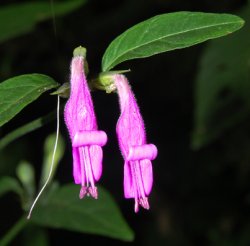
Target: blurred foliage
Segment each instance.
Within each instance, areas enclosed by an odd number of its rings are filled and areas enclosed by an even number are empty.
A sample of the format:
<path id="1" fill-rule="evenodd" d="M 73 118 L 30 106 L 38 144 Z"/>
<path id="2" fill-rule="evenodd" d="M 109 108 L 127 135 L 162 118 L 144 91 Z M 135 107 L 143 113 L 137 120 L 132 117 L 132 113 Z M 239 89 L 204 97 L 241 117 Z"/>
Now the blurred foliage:
<path id="1" fill-rule="evenodd" d="M 0 196 L 2 196 L 6 193 L 11 192 L 16 192 L 17 194 L 21 194 L 22 192 L 22 190 L 19 184 L 15 178 L 10 177 L 6 176 L 7 177 L 1 177 L 0 182 Z"/>
<path id="2" fill-rule="evenodd" d="M 53 156 L 53 152 L 56 139 L 56 134 L 52 134 L 48 136 L 47 137 L 44 144 L 44 158 L 42 166 L 41 176 L 40 183 L 40 188 L 46 182 L 47 178 L 49 175 L 51 164 Z M 53 170 L 51 175 L 51 179 L 53 179 L 54 174 L 57 169 L 58 165 L 62 158 L 65 151 L 65 143 L 63 137 L 59 134 L 57 147 L 54 158 L 54 163 Z"/>
<path id="3" fill-rule="evenodd" d="M 23 209 L 25 210 L 29 209 L 29 207 L 32 202 L 33 196 L 34 198 L 35 188 L 35 175 L 33 166 L 28 162 L 26 161 L 21 161 L 17 167 L 16 171 L 17 175 L 17 176 L 23 187 L 23 191 L 22 202 Z"/>
<path id="4" fill-rule="evenodd" d="M 195 101 L 195 127 L 192 142 L 193 148 L 200 148 L 204 145 L 216 139 L 228 129 L 244 119 L 249 115 L 250 107 L 249 90 L 250 92 L 250 40 L 250 6 L 244 9 L 238 14 L 247 22 L 243 29 L 229 37 L 223 39 L 211 41 L 209 45 L 207 46 L 201 59 L 201 63 L 199 72 L 197 76 L 196 94 Z"/>
<path id="5" fill-rule="evenodd" d="M 34 224 L 50 227 L 66 229 L 76 231 L 103 235 L 122 240 L 129 241 L 133 240 L 133 232 L 126 223 L 114 201 L 107 191 L 99 187 L 99 197 L 98 201 L 91 199 L 85 199 L 84 203 L 78 198 L 79 187 L 72 184 L 60 187 L 56 181 L 53 181 L 47 188 L 40 198 L 36 207 L 35 205 L 30 221 L 23 217 L 10 229 L 8 233 L 0 239 L 0 245 L 8 245 L 19 232 L 25 227 Z M 7 177 L 0 178 L 0 197 L 11 191 L 19 195 L 22 207 L 25 213 L 29 210 L 32 205 L 35 198 L 35 192 L 36 186 L 34 181 L 35 175 L 34 170 L 32 165 L 26 161 L 21 161 L 16 170 L 17 176 L 22 186 L 22 188 L 15 178 Z M 49 175 L 56 134 L 50 134 L 45 140 L 44 147 L 45 157 L 43 163 L 40 181 L 41 187 L 45 182 Z M 65 144 L 62 137 L 60 135 L 58 141 L 58 146 L 54 161 L 51 180 L 63 155 Z M 41 243 L 45 240 L 42 232 L 38 232 L 41 237 Z"/>
<path id="6" fill-rule="evenodd" d="M 16 37 L 26 33 L 32 30 L 37 22 L 41 21 L 58 16 L 64 15 L 80 7 L 86 0 L 75 0 L 73 1 L 66 1 L 59 3 L 56 2 L 42 1 L 27 2 L 15 4 L 8 5 L 0 9 L 0 43 Z"/>
<path id="7" fill-rule="evenodd" d="M 22 236 L 22 245 L 27 246 L 34 246 L 32 245 L 41 246 L 46 246 L 50 245 L 49 242 L 49 240 L 47 234 L 45 230 L 37 226 L 28 226 L 24 232 Z"/>
<path id="8" fill-rule="evenodd" d="M 55 113 L 55 111 L 52 112 L 46 115 L 21 126 L 10 132 L 0 139 L 0 150 L 4 148 L 15 140 L 45 125 L 54 119 Z"/>

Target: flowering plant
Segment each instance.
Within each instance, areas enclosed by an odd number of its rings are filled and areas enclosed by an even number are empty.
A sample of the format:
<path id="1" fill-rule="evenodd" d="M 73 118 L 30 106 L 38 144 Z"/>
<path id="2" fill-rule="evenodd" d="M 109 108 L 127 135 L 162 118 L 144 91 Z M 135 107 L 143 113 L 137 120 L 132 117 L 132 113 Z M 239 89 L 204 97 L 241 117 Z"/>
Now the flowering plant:
<path id="1" fill-rule="evenodd" d="M 150 122 L 149 117 L 143 118 L 148 106 L 134 94 L 143 89 L 136 88 L 136 79 L 132 77 L 136 68 L 129 70 L 114 70 L 117 65 L 128 68 L 130 60 L 146 58 L 161 53 L 188 47 L 235 32 L 244 25 L 244 21 L 238 15 L 213 13 L 181 11 L 156 15 L 129 28 L 110 43 L 105 51 L 101 61 L 101 71 L 95 74 L 90 72 L 87 60 L 92 61 L 91 54 L 87 56 L 87 47 L 78 47 L 74 49 L 72 60 L 70 51 L 65 63 L 70 73 L 69 83 L 41 73 L 32 73 L 10 76 L 0 84 L 0 125 L 4 133 L 0 140 L 0 149 L 4 156 L 12 156 L 8 152 L 15 140 L 35 130 L 46 126 L 57 117 L 57 133 L 33 142 L 32 151 L 43 141 L 44 157 L 42 168 L 34 168 L 30 161 L 15 160 L 16 179 L 13 175 L 5 175 L 0 178 L 0 196 L 12 191 L 20 198 L 22 211 L 18 222 L 9 230 L 3 237 L 0 242 L 1 245 L 8 245 L 23 228 L 33 230 L 44 235 L 44 231 L 39 226 L 64 229 L 84 233 L 95 234 L 126 241 L 133 241 L 134 235 L 117 200 L 122 197 L 134 199 L 134 211 L 139 213 L 139 207 L 154 211 L 157 207 L 157 203 L 152 201 L 154 192 L 153 180 L 157 184 L 156 178 L 163 147 L 147 127 Z M 29 32 L 36 23 L 50 18 L 51 5 L 41 2 L 20 3 L 0 8 L 0 19 L 5 18 L 6 32 L 0 23 L 0 43 L 25 33 Z M 45 111 L 55 102 L 50 95 L 57 95 L 58 99 L 57 111 L 29 122 L 15 122 L 22 113 L 29 109 L 28 104 L 40 102 Z M 83 0 L 54 3 L 52 10 L 54 16 L 58 17 L 77 9 L 84 4 Z M 115 177 L 123 174 L 123 180 L 113 184 L 118 187 L 123 187 L 123 193 L 118 196 L 105 189 L 105 175 Z M 53 179 L 56 175 L 56 170 L 70 170 L 71 163 L 74 183 L 68 171 L 64 174 L 71 182 L 61 185 Z M 116 101 L 120 108 L 114 106 L 116 115 L 109 117 L 113 112 L 103 105 L 106 98 L 111 98 L 116 93 Z M 113 141 L 117 144 L 112 147 L 112 155 L 116 155 L 119 146 L 122 155 L 116 160 L 110 162 L 107 157 Z M 110 128 L 105 125 L 105 116 L 111 122 L 116 120 L 116 140 L 111 129 L 115 128 L 114 123 Z M 109 168 L 120 164 L 120 173 L 109 172 Z M 73 47 L 84 43 L 84 39 L 74 40 Z M 35 171 L 41 173 L 39 184 L 35 181 Z M 150 82 L 152 88 L 157 86 L 157 72 L 154 80 Z M 100 90 L 107 92 L 101 94 L 100 98 L 95 98 L 95 92 Z M 59 119 L 64 118 L 64 124 L 59 131 Z M 59 97 L 64 105 L 63 110 L 59 110 Z M 11 122 L 18 124 L 18 129 L 12 129 Z M 15 13 L 20 13 L 17 20 L 12 19 Z M 1 164 L 6 162 L 0 155 Z M 65 163 L 58 168 L 59 162 Z M 202 142 L 196 141 L 196 147 Z M 101 41 L 96 39 L 96 46 Z M 10 125 L 11 132 L 5 125 Z M 156 120 L 161 121 L 160 114 Z M 45 93 L 53 89 L 49 95 Z M 47 104 L 50 99 L 53 103 Z M 4 70 L 0 67 L 0 73 Z M 121 156 L 124 162 L 122 166 Z M 126 204 L 121 198 L 122 204 Z M 27 214 L 30 220 L 26 220 Z"/>

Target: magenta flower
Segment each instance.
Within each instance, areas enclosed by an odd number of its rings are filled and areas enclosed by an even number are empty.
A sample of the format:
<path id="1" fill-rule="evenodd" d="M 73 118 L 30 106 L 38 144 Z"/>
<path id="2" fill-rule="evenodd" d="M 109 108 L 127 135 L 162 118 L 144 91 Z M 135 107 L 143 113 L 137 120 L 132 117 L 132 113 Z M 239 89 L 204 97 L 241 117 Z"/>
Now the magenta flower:
<path id="1" fill-rule="evenodd" d="M 139 205 L 146 209 L 149 209 L 149 205 L 147 196 L 150 194 L 153 182 L 153 176 L 151 160 L 155 159 L 157 155 L 157 149 L 155 145 L 151 144 L 146 144 L 146 136 L 143 119 L 141 115 L 135 98 L 128 82 L 128 81 L 124 75 L 114 75 L 113 78 L 119 97 L 121 114 L 117 123 L 116 130 L 121 151 L 125 160 L 124 169 L 124 192 L 125 198 L 135 198 L 135 212 L 139 211 Z"/>
<path id="2" fill-rule="evenodd" d="M 73 173 L 75 184 L 81 184 L 81 188 L 79 196 L 82 199 L 86 194 L 90 195 L 97 200 L 98 195 L 96 187 L 94 183 L 100 179 L 102 172 L 102 157 L 103 155 L 101 147 L 107 143 L 107 136 L 105 132 L 98 130 L 97 124 L 92 101 L 90 93 L 84 71 L 84 65 L 85 59 L 82 53 L 85 49 L 80 47 L 75 50 L 71 65 L 71 76 L 70 80 L 71 86 L 71 90 L 70 97 L 66 104 L 64 114 L 66 125 L 68 129 L 72 143 L 73 165 Z"/>

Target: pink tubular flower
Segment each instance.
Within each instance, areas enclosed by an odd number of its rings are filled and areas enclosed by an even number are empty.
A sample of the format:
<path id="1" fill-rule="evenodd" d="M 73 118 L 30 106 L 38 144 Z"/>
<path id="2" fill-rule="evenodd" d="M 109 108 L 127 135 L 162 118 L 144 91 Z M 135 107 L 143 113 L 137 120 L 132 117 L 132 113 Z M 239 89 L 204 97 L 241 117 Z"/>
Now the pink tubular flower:
<path id="1" fill-rule="evenodd" d="M 107 136 L 105 132 L 98 130 L 93 104 L 87 82 L 84 71 L 85 54 L 86 50 L 80 46 L 74 52 L 74 56 L 71 63 L 71 79 L 70 77 L 71 88 L 70 97 L 66 104 L 64 114 L 65 122 L 69 132 L 72 143 L 73 163 L 73 175 L 76 184 L 81 184 L 81 188 L 79 196 L 81 198 L 90 194 L 93 198 L 97 199 L 98 195 L 96 186 L 94 182 L 100 179 L 102 172 L 102 150 L 101 146 L 105 145 L 107 141 Z"/>
<path id="2" fill-rule="evenodd" d="M 139 211 L 139 205 L 146 209 L 149 209 L 149 205 L 147 196 L 150 194 L 153 182 L 153 176 L 151 160 L 155 159 L 157 155 L 157 149 L 155 145 L 151 144 L 146 144 L 146 137 L 144 123 L 135 98 L 128 82 L 128 81 L 124 75 L 114 75 L 113 78 L 119 97 L 121 113 L 117 125 L 116 130 L 121 151 L 125 160 L 124 169 L 124 192 L 125 198 L 135 198 L 135 212 Z"/>

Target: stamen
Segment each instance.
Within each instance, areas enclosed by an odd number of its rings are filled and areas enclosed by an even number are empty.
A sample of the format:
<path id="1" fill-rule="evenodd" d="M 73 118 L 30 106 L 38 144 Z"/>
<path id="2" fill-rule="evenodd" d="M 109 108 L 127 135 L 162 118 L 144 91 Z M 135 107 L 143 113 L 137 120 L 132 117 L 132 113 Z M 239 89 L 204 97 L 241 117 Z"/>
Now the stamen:
<path id="1" fill-rule="evenodd" d="M 134 164 L 135 168 L 135 176 L 137 180 L 137 186 L 139 197 L 140 198 L 144 198 L 145 196 L 144 187 L 142 181 L 141 171 L 140 164 L 141 166 L 140 161 L 136 161 Z"/>
<path id="2" fill-rule="evenodd" d="M 89 149 L 88 151 L 88 146 L 82 146 L 84 147 L 80 147 L 80 154 L 83 161 L 81 163 L 82 182 L 82 188 L 81 188 L 79 196 L 80 198 L 81 199 L 86 196 L 91 196 L 96 199 L 98 198 L 98 194 L 97 189 L 95 186 L 93 175 L 91 167 Z"/>
<path id="3" fill-rule="evenodd" d="M 139 201 L 139 203 L 143 208 L 148 210 L 150 208 L 147 197 L 143 197 L 145 198 L 140 198 Z"/>
<path id="4" fill-rule="evenodd" d="M 87 187 L 83 186 L 82 186 L 80 190 L 79 197 L 81 199 L 83 199 L 87 193 Z"/>
<path id="5" fill-rule="evenodd" d="M 95 187 L 95 185 L 92 171 L 91 158 L 89 151 L 89 147 L 84 147 L 85 158 L 86 162 L 85 160 L 85 165 L 86 171 L 85 169 L 87 180 L 87 185 L 88 187 L 92 186 L 90 187 Z"/>
<path id="6" fill-rule="evenodd" d="M 85 182 L 88 183 L 88 177 L 86 175 L 85 160 L 85 156 L 83 152 L 83 149 L 81 148 L 79 148 L 79 151 L 80 159 L 84 161 L 80 161 L 81 177 L 81 183 L 82 187 L 85 187 Z"/>
<path id="7" fill-rule="evenodd" d="M 91 196 L 95 199 L 98 199 L 98 196 L 97 187 L 90 187 L 82 186 L 80 190 L 79 197 L 81 199 L 82 199 L 86 196 L 89 196 L 87 197 Z"/>
<path id="8" fill-rule="evenodd" d="M 135 201 L 134 210 L 136 214 L 139 210 L 139 206 L 137 198 L 135 198 Z"/>
<path id="9" fill-rule="evenodd" d="M 134 185 L 133 184 L 134 189 L 135 207 L 135 209 L 134 207 L 136 214 L 139 210 L 139 206 L 140 204 L 143 208 L 148 210 L 150 207 L 148 202 L 148 198 L 145 195 L 144 189 L 142 181 L 141 173 L 140 168 L 140 163 L 139 161 L 133 162 L 131 160 L 130 164 L 132 176 L 133 181 Z"/>
<path id="10" fill-rule="evenodd" d="M 80 148 L 81 150 L 82 160 L 84 161 L 81 161 L 82 173 L 82 178 L 85 177 L 86 183 L 87 188 L 89 185 L 89 178 L 88 173 L 87 162 L 87 158 L 85 150 L 85 148 L 88 148 L 86 147 L 82 147 Z M 84 184 L 81 185 L 85 185 L 85 181 Z"/>
<path id="11" fill-rule="evenodd" d="M 93 186 L 95 187 L 89 187 L 89 189 L 88 190 L 90 195 L 95 199 L 99 198 L 98 197 L 97 187 Z"/>

